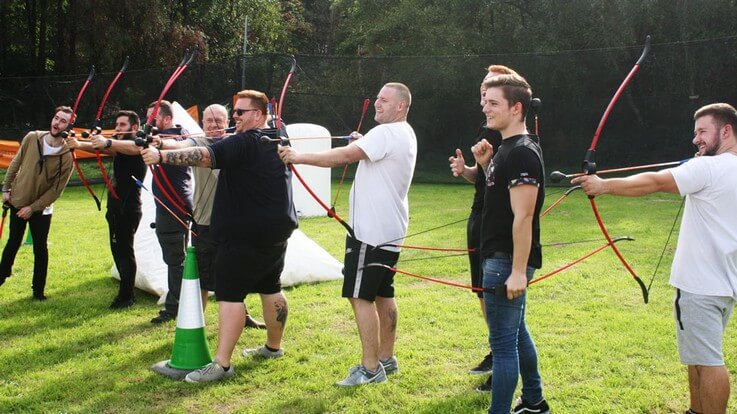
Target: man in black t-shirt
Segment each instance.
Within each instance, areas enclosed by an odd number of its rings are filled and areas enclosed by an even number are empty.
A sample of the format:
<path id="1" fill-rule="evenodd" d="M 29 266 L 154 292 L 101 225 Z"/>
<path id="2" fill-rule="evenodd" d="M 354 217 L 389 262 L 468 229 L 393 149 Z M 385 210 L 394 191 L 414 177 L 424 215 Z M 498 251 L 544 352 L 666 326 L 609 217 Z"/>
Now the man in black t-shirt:
<path id="1" fill-rule="evenodd" d="M 472 148 L 475 159 L 487 176 L 481 231 L 481 256 L 483 260 L 483 286 L 486 290 L 484 299 L 488 320 L 490 346 L 493 351 L 492 395 L 489 413 L 509 413 L 519 376 L 523 380 L 522 393 L 513 413 L 549 413 L 549 408 L 542 394 L 542 383 L 538 369 L 537 351 L 525 324 L 526 300 L 526 288 L 534 273 L 542 265 L 539 218 L 544 198 L 544 171 L 542 153 L 535 136 L 527 133 L 524 120 L 531 101 L 532 91 L 526 80 L 518 75 L 500 75 L 487 80 L 484 110 L 489 128 L 497 130 L 502 134 L 502 142 L 495 155 L 489 141 L 482 140 Z"/>
<path id="2" fill-rule="evenodd" d="M 467 181 L 474 184 L 475 188 L 474 197 L 467 225 L 467 248 L 475 250 L 468 253 L 469 259 L 472 287 L 482 288 L 482 278 L 480 252 L 481 214 L 483 209 L 486 180 L 486 176 L 483 170 L 476 164 L 471 167 L 466 166 L 462 151 L 457 148 L 455 155 L 449 158 L 452 175 L 462 177 Z M 494 151 L 498 148 L 502 141 L 501 134 L 497 131 L 489 129 L 485 120 L 480 127 L 474 144 L 484 139 L 490 142 Z M 490 65 L 480 87 L 481 104 L 482 108 L 485 103 L 485 95 L 486 89 L 484 82 L 494 76 L 505 74 L 517 74 L 514 70 L 502 65 Z M 490 351 L 478 365 L 470 369 L 469 373 L 474 375 L 492 374 L 492 355 Z M 481 310 L 485 321 L 487 317 L 483 300 L 483 292 L 477 291 L 477 295 L 479 299 Z M 485 383 L 477 387 L 477 391 L 488 392 L 491 388 L 491 377 Z"/>
<path id="3" fill-rule="evenodd" d="M 201 369 L 190 373 L 184 378 L 188 382 L 201 382 L 214 381 L 233 376 L 235 372 L 231 362 L 232 354 L 245 323 L 245 309 L 243 301 L 248 293 L 258 293 L 261 298 L 267 333 L 266 343 L 261 347 L 245 350 L 243 355 L 277 359 L 282 356 L 281 342 L 288 314 L 287 301 L 281 289 L 280 276 L 283 269 L 287 243 L 292 232 L 297 226 L 297 218 L 292 199 L 291 172 L 281 161 L 277 153 L 276 145 L 260 144 L 261 129 L 266 127 L 268 98 L 262 92 L 246 90 L 238 93 L 233 112 L 237 134 L 208 146 L 174 150 L 159 150 L 152 148 L 142 150 L 142 157 L 147 164 L 187 165 L 220 169 L 211 218 L 210 231 L 217 244 L 214 266 L 215 291 L 219 307 L 219 341 L 214 361 Z"/>
<path id="4" fill-rule="evenodd" d="M 114 192 L 108 192 L 106 219 L 108 223 L 111 253 L 120 277 L 120 284 L 118 294 L 110 305 L 110 309 L 122 309 L 134 305 L 134 286 L 137 269 L 134 247 L 134 237 L 142 215 L 141 206 L 140 189 L 130 177 L 134 176 L 143 182 L 146 170 L 146 166 L 140 156 L 140 149 L 135 145 L 134 138 L 140 124 L 139 116 L 133 111 L 122 110 L 115 115 L 115 135 L 109 139 L 99 134 L 93 136 L 89 142 L 79 142 L 70 137 L 68 144 L 85 151 L 93 151 L 97 150 L 110 155 L 114 155 L 112 184 Z"/>

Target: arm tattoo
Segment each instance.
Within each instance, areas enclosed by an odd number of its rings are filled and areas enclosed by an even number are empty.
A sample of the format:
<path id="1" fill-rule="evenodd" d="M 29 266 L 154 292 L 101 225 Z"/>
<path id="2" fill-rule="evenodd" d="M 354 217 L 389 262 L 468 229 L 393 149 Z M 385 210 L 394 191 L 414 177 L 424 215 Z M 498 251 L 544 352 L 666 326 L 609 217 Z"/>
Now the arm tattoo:
<path id="1" fill-rule="evenodd" d="M 280 299 L 275 303 L 276 313 L 276 318 L 277 322 L 281 323 L 283 330 L 287 320 L 288 312 L 288 308 L 287 303 L 285 299 Z"/>
<path id="2" fill-rule="evenodd" d="M 165 159 L 165 164 L 207 167 L 211 166 L 211 161 L 209 155 L 203 157 L 203 153 L 199 147 L 191 148 L 177 150 L 171 150 L 166 152 Z"/>

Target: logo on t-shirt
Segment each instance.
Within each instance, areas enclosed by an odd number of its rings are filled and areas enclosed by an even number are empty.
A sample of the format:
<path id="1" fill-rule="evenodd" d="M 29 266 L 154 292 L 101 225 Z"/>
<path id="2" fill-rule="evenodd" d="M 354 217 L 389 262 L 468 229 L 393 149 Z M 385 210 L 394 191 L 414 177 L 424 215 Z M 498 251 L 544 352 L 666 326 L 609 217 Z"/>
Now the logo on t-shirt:
<path id="1" fill-rule="evenodd" d="M 486 180 L 486 186 L 489 187 L 493 187 L 495 184 L 495 166 L 493 160 L 490 163 L 488 168 L 486 172 L 487 179 Z"/>

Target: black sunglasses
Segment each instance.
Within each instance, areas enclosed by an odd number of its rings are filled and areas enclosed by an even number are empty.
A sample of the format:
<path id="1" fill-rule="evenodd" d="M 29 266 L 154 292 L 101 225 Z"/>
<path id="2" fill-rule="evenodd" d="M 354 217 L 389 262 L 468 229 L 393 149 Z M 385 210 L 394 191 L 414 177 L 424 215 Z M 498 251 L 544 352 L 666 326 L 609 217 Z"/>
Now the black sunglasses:
<path id="1" fill-rule="evenodd" d="M 243 114 L 244 113 L 252 111 L 261 111 L 258 109 L 234 109 L 233 112 L 239 116 L 242 116 Z"/>

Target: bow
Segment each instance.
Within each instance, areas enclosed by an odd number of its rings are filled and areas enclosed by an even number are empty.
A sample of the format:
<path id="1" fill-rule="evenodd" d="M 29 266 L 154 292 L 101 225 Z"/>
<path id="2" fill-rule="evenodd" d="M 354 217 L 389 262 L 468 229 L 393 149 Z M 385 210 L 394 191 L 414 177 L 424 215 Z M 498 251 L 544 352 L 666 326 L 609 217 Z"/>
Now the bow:
<path id="1" fill-rule="evenodd" d="M 641 55 L 629 73 L 619 87 L 607 107 L 599 123 L 594 135 L 591 143 L 585 155 L 582 165 L 583 172 L 587 175 L 596 174 L 595 152 L 602 131 L 614 106 L 623 92 L 639 69 L 641 64 L 647 56 L 650 50 L 650 36 L 647 36 L 645 46 Z M 648 304 L 649 294 L 649 290 L 616 246 L 613 241 L 600 215 L 594 196 L 589 196 L 590 205 L 600 229 L 609 246 L 641 288 L 643 296 L 644 302 Z"/>
<path id="2" fill-rule="evenodd" d="M 94 123 L 89 133 L 100 133 L 101 129 L 100 128 L 102 113 L 110 94 L 112 90 L 120 78 L 127 68 L 129 62 L 129 58 L 127 55 L 123 65 L 120 69 L 109 85 L 101 101 L 97 111 Z M 95 149 L 95 152 L 97 163 L 110 195 L 117 200 L 119 197 L 109 178 L 102 161 L 100 150 Z M 85 138 L 90 135 L 86 132 L 82 134 Z"/>
<path id="3" fill-rule="evenodd" d="M 62 133 L 62 138 L 67 138 L 70 134 L 74 136 L 73 128 L 76 120 L 77 109 L 82 97 L 96 73 L 94 65 L 92 66 L 89 75 L 78 93 L 76 100 L 73 107 L 72 112 L 67 130 Z M 83 173 L 73 148 L 70 152 L 72 157 L 74 167 L 81 181 L 88 192 L 93 198 L 99 211 L 101 211 L 101 202 L 92 189 Z"/>
<path id="4" fill-rule="evenodd" d="M 346 229 L 351 237 L 355 238 L 355 234 L 353 228 L 346 222 L 322 200 L 318 197 L 311 187 L 307 183 L 293 164 L 289 164 L 289 168 L 305 189 L 310 195 L 327 213 L 328 217 L 334 218 L 339 223 Z M 287 90 L 293 76 L 296 71 L 297 64 L 296 59 L 292 55 L 292 64 L 281 91 L 279 102 L 277 106 L 277 112 L 275 122 L 277 131 L 281 131 L 282 127 L 282 118 L 284 106 L 284 102 Z M 285 145 L 290 145 L 289 140 L 283 141 Z"/>
<path id="5" fill-rule="evenodd" d="M 197 55 L 197 49 L 191 53 L 187 50 L 182 60 L 170 77 L 163 88 L 150 115 L 142 129 L 137 132 L 136 145 L 146 148 L 153 139 L 151 134 L 154 129 L 153 123 L 157 117 L 161 102 L 174 83 L 184 71 L 191 63 Z M 154 168 L 154 166 L 149 166 L 154 183 L 165 197 L 167 201 L 186 217 L 191 217 L 191 214 L 184 209 L 184 202 L 175 190 L 163 168 Z M 156 173 L 157 171 L 160 173 L 161 181 Z M 170 192 L 177 198 L 176 202 Z M 161 179 L 166 185 L 166 187 L 162 184 Z"/>

